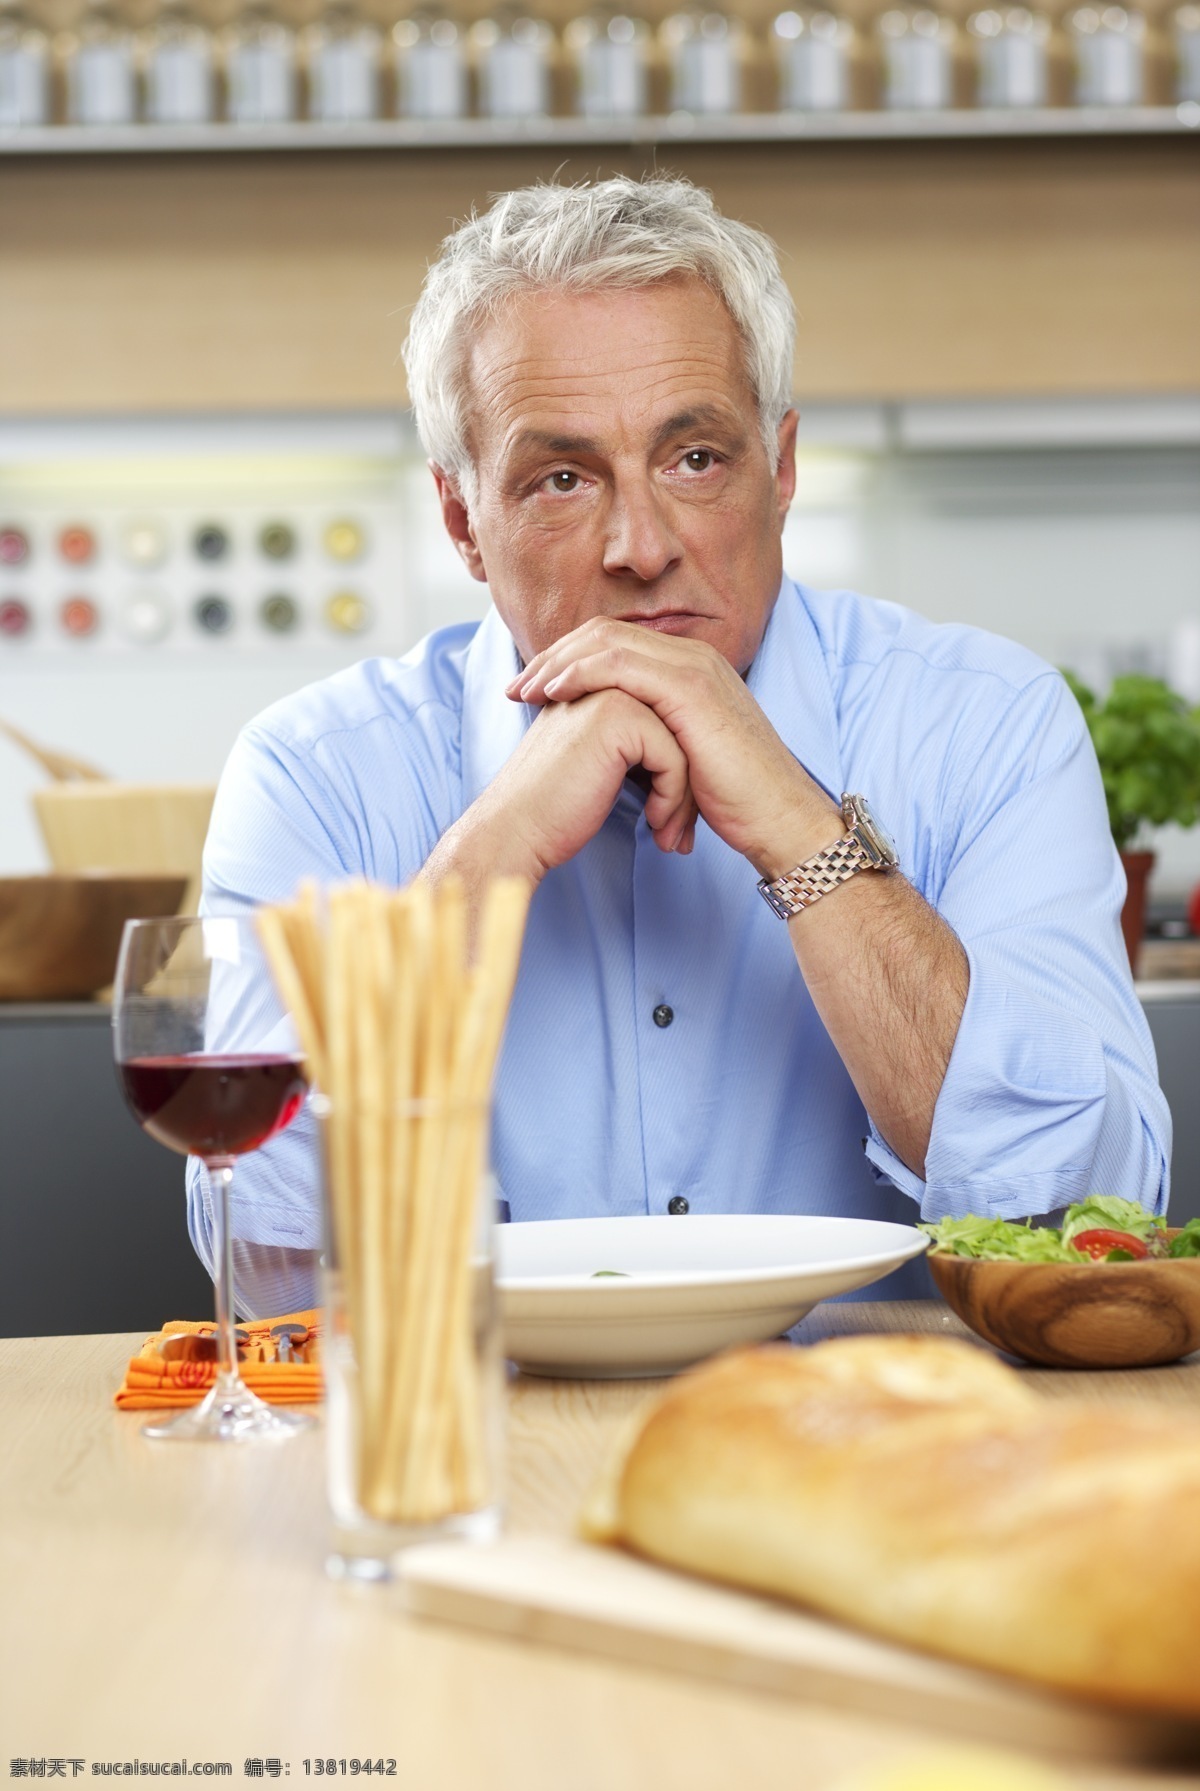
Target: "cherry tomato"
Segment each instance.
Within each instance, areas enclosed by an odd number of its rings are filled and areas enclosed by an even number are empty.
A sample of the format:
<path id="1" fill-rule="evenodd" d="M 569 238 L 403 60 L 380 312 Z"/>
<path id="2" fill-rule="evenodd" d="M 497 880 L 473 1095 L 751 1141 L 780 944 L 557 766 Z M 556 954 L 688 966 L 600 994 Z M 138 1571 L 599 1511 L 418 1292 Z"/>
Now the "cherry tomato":
<path id="1" fill-rule="evenodd" d="M 1133 1234 L 1105 1228 L 1095 1228 L 1076 1235 L 1072 1241 L 1073 1247 L 1096 1260 L 1102 1260 L 1114 1249 L 1124 1250 L 1137 1259 L 1148 1256 L 1148 1245 Z"/>

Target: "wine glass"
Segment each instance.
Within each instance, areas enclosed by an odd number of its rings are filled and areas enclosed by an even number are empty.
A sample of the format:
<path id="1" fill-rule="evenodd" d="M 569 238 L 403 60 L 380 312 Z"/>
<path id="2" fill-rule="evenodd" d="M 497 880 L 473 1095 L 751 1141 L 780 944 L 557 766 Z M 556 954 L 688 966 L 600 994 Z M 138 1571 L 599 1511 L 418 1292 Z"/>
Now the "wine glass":
<path id="1" fill-rule="evenodd" d="M 114 1057 L 124 1098 L 144 1130 L 171 1149 L 202 1158 L 213 1189 L 214 1273 L 218 1359 L 215 1385 L 199 1407 L 143 1428 L 154 1439 L 236 1441 L 286 1437 L 312 1423 L 311 1417 L 276 1411 L 247 1388 L 238 1371 L 233 1312 L 229 1196 L 236 1159 L 259 1147 L 289 1123 L 304 1103 L 306 1071 L 275 1000 L 270 975 L 252 921 L 242 918 L 177 917 L 128 921 L 123 931 L 113 995 Z"/>

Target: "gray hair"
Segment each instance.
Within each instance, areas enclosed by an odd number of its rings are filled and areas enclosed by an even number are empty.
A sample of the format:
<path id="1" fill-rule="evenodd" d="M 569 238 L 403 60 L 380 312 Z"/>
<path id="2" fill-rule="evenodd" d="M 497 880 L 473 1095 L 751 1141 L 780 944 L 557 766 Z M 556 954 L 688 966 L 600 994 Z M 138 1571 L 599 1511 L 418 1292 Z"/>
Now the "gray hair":
<path id="1" fill-rule="evenodd" d="M 679 177 L 655 176 L 640 181 L 621 176 L 594 183 L 534 185 L 502 194 L 482 216 L 475 213 L 443 241 L 440 257 L 429 267 L 403 352 L 417 428 L 427 456 L 454 480 L 469 503 L 475 495 L 475 476 L 467 434 L 467 388 L 464 347 L 471 329 L 496 316 L 506 302 L 521 292 L 552 289 L 587 291 L 634 288 L 681 276 L 700 277 L 724 303 L 741 337 L 768 461 L 776 464 L 778 424 L 791 405 L 795 314 L 772 241 L 761 231 L 721 216 L 708 192 Z"/>

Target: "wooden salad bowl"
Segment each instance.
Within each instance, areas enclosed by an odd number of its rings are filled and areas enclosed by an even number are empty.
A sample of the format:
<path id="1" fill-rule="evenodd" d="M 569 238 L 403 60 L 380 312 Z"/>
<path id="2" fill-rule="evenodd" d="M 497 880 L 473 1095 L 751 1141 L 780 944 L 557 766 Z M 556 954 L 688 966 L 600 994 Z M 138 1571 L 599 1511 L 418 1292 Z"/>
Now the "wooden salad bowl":
<path id="1" fill-rule="evenodd" d="M 926 1258 L 938 1290 L 965 1324 L 999 1350 L 1032 1363 L 1057 1368 L 1117 1369 L 1167 1364 L 1200 1348 L 1200 1258 L 1075 1263 L 984 1261 L 954 1256 L 934 1249 Z"/>
<path id="2" fill-rule="evenodd" d="M 0 1002 L 87 998 L 112 983 L 124 921 L 130 918 L 167 916 L 176 912 L 188 882 L 185 876 L 100 874 L 55 874 L 0 878 Z"/>

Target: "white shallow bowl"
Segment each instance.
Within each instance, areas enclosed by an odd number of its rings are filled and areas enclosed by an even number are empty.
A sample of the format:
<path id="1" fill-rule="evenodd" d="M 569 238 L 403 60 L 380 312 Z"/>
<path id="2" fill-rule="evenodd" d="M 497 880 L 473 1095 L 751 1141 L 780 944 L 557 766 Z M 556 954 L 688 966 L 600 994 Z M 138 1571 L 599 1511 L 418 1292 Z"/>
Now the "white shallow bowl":
<path id="1" fill-rule="evenodd" d="M 928 1237 L 914 1227 L 881 1221 L 793 1215 L 689 1215 L 518 1222 L 496 1227 L 496 1270 L 506 1354 L 528 1372 L 562 1377 L 607 1378 L 654 1375 L 677 1371 L 726 1346 L 775 1339 L 805 1316 L 819 1300 L 866 1286 L 927 1248 Z M 595 1277 L 596 1270 L 621 1270 L 628 1277 Z"/>

